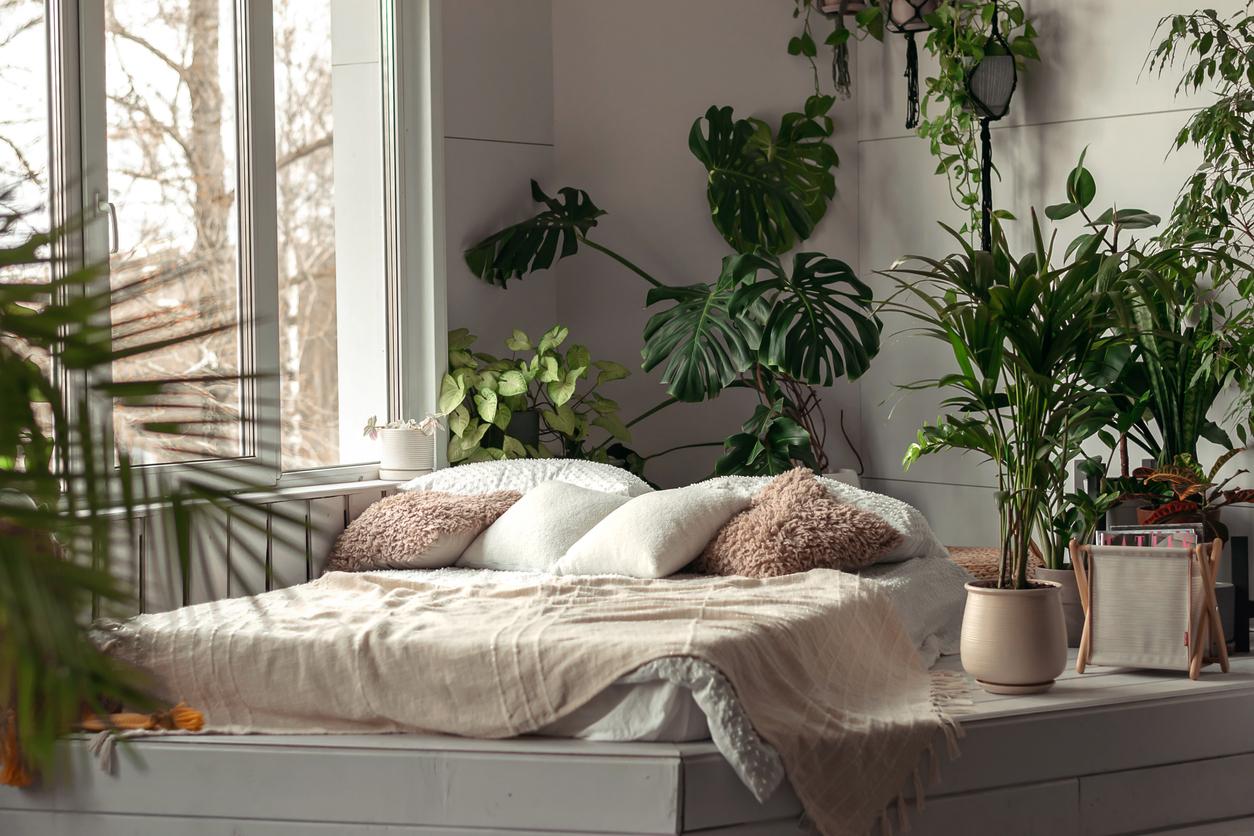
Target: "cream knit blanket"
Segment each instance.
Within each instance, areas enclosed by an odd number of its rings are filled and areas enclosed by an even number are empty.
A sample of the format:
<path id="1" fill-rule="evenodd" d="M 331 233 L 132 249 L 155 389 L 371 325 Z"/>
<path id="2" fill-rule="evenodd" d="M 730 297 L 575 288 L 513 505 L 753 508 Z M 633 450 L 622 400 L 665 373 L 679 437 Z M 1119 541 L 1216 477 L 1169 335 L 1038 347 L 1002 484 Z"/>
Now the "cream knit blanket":
<path id="1" fill-rule="evenodd" d="M 693 656 L 713 664 L 730 682 L 757 732 L 778 751 L 793 789 L 813 821 L 824 834 L 865 834 L 917 773 L 921 757 L 948 723 L 891 600 L 873 583 L 834 570 L 763 579 L 705 577 L 653 580 L 607 577 L 538 577 L 533 585 L 454 587 L 380 575 L 332 573 L 310 583 L 247 598 L 225 600 L 103 625 L 102 643 L 114 656 L 151 672 L 164 699 L 185 701 L 206 713 L 208 730 L 224 732 L 301 733 L 422 731 L 499 739 L 535 731 L 572 711 L 640 665 L 668 656 Z"/>

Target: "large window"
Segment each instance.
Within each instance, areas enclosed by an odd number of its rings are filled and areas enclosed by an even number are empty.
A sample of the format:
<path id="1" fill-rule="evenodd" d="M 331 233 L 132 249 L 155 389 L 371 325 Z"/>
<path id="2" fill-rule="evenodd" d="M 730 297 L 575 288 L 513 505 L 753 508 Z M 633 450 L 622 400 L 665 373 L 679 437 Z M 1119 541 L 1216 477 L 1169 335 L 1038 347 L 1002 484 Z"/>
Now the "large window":
<path id="1" fill-rule="evenodd" d="M 191 343 L 114 364 L 114 378 L 195 376 L 200 382 L 162 405 L 171 417 L 214 424 L 212 438 L 189 434 L 155 445 L 139 426 L 162 415 L 114 409 L 115 438 L 119 448 L 144 451 L 141 461 L 156 466 L 208 460 L 260 464 L 271 474 L 355 465 L 365 474 L 378 452 L 360 433 L 367 417 L 399 414 L 396 359 L 388 356 L 397 324 L 396 264 L 384 235 L 396 226 L 398 188 L 387 180 L 386 151 L 396 143 L 389 78 L 395 78 L 395 23 L 391 0 L 107 0 L 85 3 L 33 0 L 0 1 L 0 187 L 21 183 L 5 199 L 38 205 L 61 188 L 80 197 L 87 222 L 80 246 L 88 262 L 107 264 L 110 286 L 121 290 L 146 281 L 146 293 L 131 296 L 114 314 L 123 322 L 157 311 L 174 329 L 192 324 L 206 332 Z M 49 172 L 49 113 L 61 113 L 81 138 L 81 158 L 65 162 L 61 184 Z M 60 47 L 73 57 L 61 66 L 45 22 L 57 15 L 72 24 Z M 74 89 L 57 89 L 60 66 L 72 68 Z"/>

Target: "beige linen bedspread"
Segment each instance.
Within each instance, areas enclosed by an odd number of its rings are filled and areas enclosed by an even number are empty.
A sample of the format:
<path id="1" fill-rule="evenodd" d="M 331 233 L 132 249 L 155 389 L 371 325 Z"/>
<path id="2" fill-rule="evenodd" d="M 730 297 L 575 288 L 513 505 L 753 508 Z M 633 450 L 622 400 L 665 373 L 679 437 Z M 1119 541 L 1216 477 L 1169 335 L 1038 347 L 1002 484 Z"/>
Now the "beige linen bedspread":
<path id="1" fill-rule="evenodd" d="M 151 672 L 162 696 L 204 710 L 209 730 L 225 732 L 301 733 L 424 731 L 497 739 L 532 732 L 573 711 L 629 671 L 660 657 L 687 655 L 708 661 L 727 677 L 758 733 L 779 752 L 792 787 L 822 833 L 864 835 L 916 773 L 921 756 L 948 722 L 932 692 L 931 681 L 889 599 L 874 584 L 842 572 L 817 570 L 768 579 L 725 578 L 641 579 L 538 576 L 533 585 L 454 587 L 383 575 L 331 573 L 313 582 L 248 598 L 219 601 L 102 625 L 102 643 L 114 656 Z"/>

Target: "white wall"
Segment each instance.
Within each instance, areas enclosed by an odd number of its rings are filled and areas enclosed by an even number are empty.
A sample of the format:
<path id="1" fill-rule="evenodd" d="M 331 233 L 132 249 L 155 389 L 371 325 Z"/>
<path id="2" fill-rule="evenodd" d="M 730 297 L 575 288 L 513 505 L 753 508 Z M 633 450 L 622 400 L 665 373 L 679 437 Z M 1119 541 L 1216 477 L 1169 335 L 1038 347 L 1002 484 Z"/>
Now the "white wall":
<path id="1" fill-rule="evenodd" d="M 550 0 L 452 0 L 443 4 L 444 48 L 445 185 L 448 315 L 449 328 L 467 327 L 480 336 L 478 347 L 496 354 L 506 353 L 502 342 L 515 327 L 539 334 L 556 322 L 556 276 L 539 273 L 507 291 L 481 282 L 465 267 L 462 251 L 502 226 L 531 212 L 529 177 L 546 183 L 552 180 L 554 138 L 551 9 Z"/>
<path id="2" fill-rule="evenodd" d="M 1097 204 L 1141 208 L 1168 215 L 1178 189 L 1198 160 L 1193 153 L 1168 154 L 1174 135 L 1197 102 L 1174 98 L 1175 77 L 1157 78 L 1141 71 L 1159 17 L 1194 6 L 1170 0 L 1028 0 L 1025 4 L 1041 32 L 1038 41 L 1043 60 L 1022 79 L 1009 116 L 993 129 L 994 156 L 1004 179 L 995 184 L 995 204 L 1025 219 L 1032 208 L 1062 201 L 1065 177 L 1084 148 L 1098 185 Z M 932 174 L 935 163 L 923 141 L 907 134 L 902 125 L 904 41 L 894 37 L 886 51 L 871 43 L 859 52 L 855 84 L 859 115 L 858 154 L 861 188 L 859 254 L 864 275 L 886 267 L 906 253 L 940 256 L 954 249 L 936 221 L 960 225 L 964 216 L 948 201 L 944 181 Z M 909 395 L 890 414 L 880 403 L 901 397 L 894 385 L 947 370 L 947 357 L 933 342 L 914 337 L 891 338 L 862 385 L 864 436 L 871 488 L 906 498 L 923 509 L 945 542 L 983 544 L 997 540 L 990 467 L 970 457 L 946 455 L 920 461 L 904 475 L 900 458 L 922 422 L 936 419 L 940 397 L 929 393 Z M 1021 220 L 1009 234 L 1021 248 L 1029 239 L 1028 224 Z M 1062 226 L 1058 239 L 1066 242 L 1079 230 L 1075 221 Z M 1216 4 L 1221 10 L 1235 10 L 1241 3 L 1229 0 Z M 880 278 L 877 288 L 890 289 L 891 281 Z"/>
<path id="3" fill-rule="evenodd" d="M 731 251 L 711 225 L 705 194 L 705 171 L 687 150 L 688 128 L 711 105 L 732 105 L 738 114 L 774 118 L 789 110 L 799 110 L 812 87 L 807 65 L 784 50 L 796 27 L 788 4 L 774 0 L 631 0 L 553 0 L 555 160 L 560 184 L 587 189 L 599 207 L 609 212 L 593 235 L 669 285 L 714 280 L 722 257 Z M 566 261 L 559 270 L 557 316 L 598 356 L 638 368 L 647 284 L 594 252 Z M 752 410 L 752 399 L 737 391 L 705 405 L 678 405 L 637 426 L 632 446 L 646 454 L 689 442 L 720 440 L 735 431 Z M 839 125 L 835 143 L 843 162 L 837 173 L 839 197 L 807 247 L 855 263 L 857 240 L 857 168 L 855 162 L 855 110 L 851 102 L 839 102 L 833 112 Z M 719 448 L 676 453 L 651 463 L 648 476 L 664 485 L 682 484 L 710 474 Z M 621 403 L 628 420 L 666 396 L 656 376 L 638 371 L 606 392 Z M 835 467 L 852 462 L 837 429 L 840 404 L 849 406 L 848 429 L 858 439 L 857 385 L 844 384 L 824 400 L 832 424 L 827 446 Z"/>

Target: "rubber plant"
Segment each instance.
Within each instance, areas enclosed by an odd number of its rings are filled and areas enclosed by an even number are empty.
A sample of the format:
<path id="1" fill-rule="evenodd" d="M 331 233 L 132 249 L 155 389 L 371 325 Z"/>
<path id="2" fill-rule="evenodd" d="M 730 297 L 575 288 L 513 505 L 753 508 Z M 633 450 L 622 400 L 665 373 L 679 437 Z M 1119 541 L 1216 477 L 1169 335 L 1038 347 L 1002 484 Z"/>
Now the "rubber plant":
<path id="1" fill-rule="evenodd" d="M 921 117 L 916 134 L 928 141 L 930 152 L 937 159 L 936 174 L 945 176 L 952 202 L 968 215 L 960 231 L 973 234 L 978 229 L 981 170 L 978 141 L 979 123 L 967 93 L 966 78 L 972 66 L 982 58 L 993 15 L 999 14 L 999 23 L 1022 74 L 1027 68 L 1027 61 L 1038 61 L 1037 32 L 1019 0 L 940 0 L 935 11 L 924 17 L 930 27 L 922 48 L 936 60 L 936 73 L 924 79 L 921 91 Z M 884 41 L 884 23 L 891 0 L 869 2 L 852 16 L 853 29 L 840 13 L 829 13 L 833 28 L 822 43 L 833 51 L 833 83 L 839 93 L 849 89 L 848 46 L 850 39 L 867 36 Z M 793 16 L 801 20 L 802 30 L 790 38 L 787 51 L 810 62 L 816 95 L 823 91 L 817 61 L 819 48 L 812 18 L 817 0 L 793 0 Z M 1004 210 L 997 210 L 1001 219 L 1013 217 Z"/>
<path id="2" fill-rule="evenodd" d="M 603 384 L 628 377 L 628 369 L 614 361 L 592 360 L 586 346 L 574 344 L 563 353 L 560 349 L 570 332 L 561 325 L 549 329 L 534 345 L 525 333 L 516 329 L 504 344 L 511 354 L 506 358 L 472 350 L 477 338 L 464 328 L 449 333 L 449 370 L 442 379 L 438 410 L 447 415 L 450 434 L 448 453 L 450 463 L 526 458 L 559 457 L 610 460 L 610 446 L 630 443 L 630 433 L 619 416 L 619 405 L 598 391 Z M 524 411 L 537 413 L 539 436 L 531 444 L 510 433 L 513 418 Z M 604 430 L 605 438 L 593 445 L 590 434 L 595 429 Z"/>
<path id="3" fill-rule="evenodd" d="M 732 250 L 709 281 L 683 285 L 668 285 L 591 236 L 604 214 L 584 191 L 565 187 L 552 199 L 532 181 L 532 197 L 545 208 L 538 214 L 495 233 L 466 251 L 466 263 L 479 278 L 502 286 L 588 247 L 614 260 L 648 284 L 645 307 L 661 306 L 644 327 L 643 369 L 659 369 L 669 397 L 627 425 L 674 403 L 707 401 L 731 387 L 755 391 L 759 402 L 738 433 L 723 441 L 724 453 L 715 467 L 718 473 L 779 473 L 799 463 L 824 470 L 826 424 L 816 389 L 844 376 L 855 378 L 865 372 L 878 350 L 881 324 L 872 311 L 872 293 L 845 262 L 816 252 L 791 252 L 810 236 L 835 195 L 836 152 L 829 142 L 834 130 L 830 96 L 812 96 L 802 112 L 785 113 L 777 127 L 757 118 L 737 118 L 730 107 L 712 107 L 692 124 L 688 148 L 707 174 L 707 198 L 713 224 Z"/>
<path id="4" fill-rule="evenodd" d="M 137 611 L 136 591 L 114 576 L 119 563 L 129 560 L 142 506 L 150 534 L 185 574 L 194 548 L 216 533 L 191 524 L 191 507 L 251 507 L 259 513 L 235 515 L 239 526 L 266 519 L 265 509 L 233 494 L 254 485 L 245 478 L 194 463 L 186 465 L 178 481 L 137 463 L 146 452 L 225 437 L 237 419 L 188 407 L 203 402 L 202 387 L 223 381 L 203 375 L 137 376 L 113 380 L 113 364 L 192 343 L 232 325 L 202 326 L 209 316 L 176 308 L 147 312 L 134 303 L 182 280 L 181 272 L 167 272 L 111 288 L 100 268 L 76 266 L 58 254 L 68 251 L 75 225 L 50 233 L 40 231 L 33 211 L 5 209 L 0 219 L 0 513 L 0 783 L 21 786 L 41 775 L 54 778 L 56 740 L 91 715 L 104 715 L 119 703 L 143 711 L 157 706 L 142 675 L 113 661 L 90 637 L 93 615 L 120 604 Z M 123 417 L 133 416 L 140 433 L 129 445 L 115 445 L 112 411 Z M 241 541 L 236 573 L 251 555 Z M 0 194 L 0 206 L 10 207 L 7 194 Z"/>

